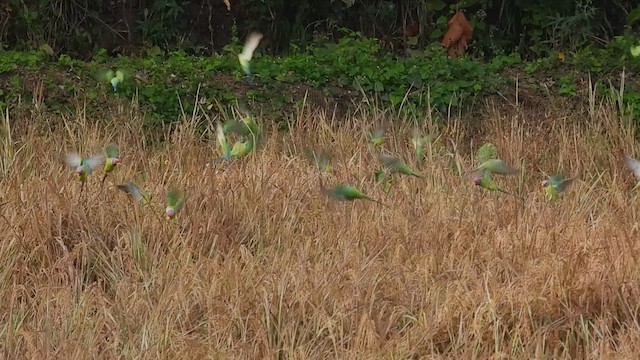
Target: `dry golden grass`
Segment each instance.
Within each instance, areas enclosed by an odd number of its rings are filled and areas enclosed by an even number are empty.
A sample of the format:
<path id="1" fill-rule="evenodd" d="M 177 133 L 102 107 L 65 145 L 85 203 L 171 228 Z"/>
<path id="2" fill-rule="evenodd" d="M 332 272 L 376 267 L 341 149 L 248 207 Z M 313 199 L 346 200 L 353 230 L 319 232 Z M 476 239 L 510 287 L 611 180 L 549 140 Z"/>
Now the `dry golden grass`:
<path id="1" fill-rule="evenodd" d="M 622 151 L 636 156 L 632 128 L 625 125 L 616 108 L 591 101 L 591 107 L 568 115 L 556 110 L 546 114 L 489 110 L 484 121 L 493 128 L 479 139 L 453 124 L 442 132 L 429 149 L 427 164 L 418 170 L 428 175 L 426 180 L 398 176 L 389 198 L 373 182 L 376 152 L 366 145 L 365 134 L 374 115 L 363 111 L 347 119 L 301 110 L 288 133 L 269 131 L 263 148 L 256 154 L 229 167 L 204 165 L 217 156 L 214 142 L 200 139 L 189 120 L 173 132 L 167 145 L 153 149 L 145 143 L 138 116 L 132 113 L 106 114 L 104 121 L 112 125 L 90 125 L 81 112 L 62 120 L 54 134 L 45 130 L 46 117 L 41 114 L 5 114 L 2 138 L 2 201 L 8 202 L 0 209 L 0 293 L 2 358 L 172 358 L 298 359 L 459 358 L 635 358 L 640 353 L 638 195 L 630 191 L 635 181 L 619 159 Z M 473 152 L 484 139 L 497 144 L 503 158 L 523 169 L 521 176 L 496 180 L 525 198 L 524 204 L 512 197 L 483 191 L 452 171 L 452 159 L 467 169 L 474 167 Z M 124 163 L 100 189 L 100 175 L 93 175 L 85 195 L 62 160 L 65 151 L 98 152 L 111 140 L 120 144 Z M 318 174 L 301 153 L 307 145 L 333 150 L 336 174 L 322 177 L 326 185 L 347 182 L 388 204 L 389 208 L 366 202 L 341 203 L 328 200 L 319 190 Z M 574 173 L 580 178 L 556 204 L 545 201 L 541 192 L 541 171 Z M 153 194 L 153 209 L 140 209 L 113 186 L 146 172 L 142 187 Z M 172 223 L 162 217 L 164 191 L 172 184 L 188 193 L 186 208 Z M 415 164 L 409 140 L 410 126 L 392 125 L 386 148 Z M 23 126 L 14 125 L 10 138 L 6 121 Z"/>

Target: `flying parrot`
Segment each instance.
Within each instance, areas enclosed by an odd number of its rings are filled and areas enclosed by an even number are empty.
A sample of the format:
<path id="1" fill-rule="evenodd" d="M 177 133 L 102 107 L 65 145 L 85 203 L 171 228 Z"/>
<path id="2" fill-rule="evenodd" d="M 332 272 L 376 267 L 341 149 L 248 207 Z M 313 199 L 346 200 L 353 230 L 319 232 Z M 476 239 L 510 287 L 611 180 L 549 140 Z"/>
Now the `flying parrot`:
<path id="1" fill-rule="evenodd" d="M 561 174 L 558 174 L 551 176 L 541 182 L 544 189 L 547 199 L 552 200 L 556 200 L 561 192 L 562 192 L 573 182 L 574 178 L 567 178 Z"/>
<path id="2" fill-rule="evenodd" d="M 484 170 L 481 174 L 475 176 L 473 180 L 475 185 L 493 191 L 498 191 L 510 195 L 515 196 L 498 186 L 492 179 L 491 174 L 488 170 Z"/>
<path id="3" fill-rule="evenodd" d="M 476 159 L 479 163 L 483 163 L 487 161 L 492 159 L 496 159 L 498 157 L 498 153 L 497 148 L 493 143 L 484 143 L 478 150 L 476 155 Z"/>
<path id="4" fill-rule="evenodd" d="M 108 71 L 103 71 L 100 76 L 101 80 L 109 82 L 112 86 L 114 93 L 118 92 L 117 91 L 117 87 L 120 83 L 124 82 L 125 74 L 126 73 L 122 70 L 116 70 L 115 72 L 112 70 L 106 70 Z"/>
<path id="5" fill-rule="evenodd" d="M 143 193 L 135 183 L 131 181 L 127 182 L 129 183 L 117 185 L 118 189 L 126 193 L 134 199 L 134 201 L 141 203 L 142 206 L 149 206 L 151 200 L 151 196 L 145 193 Z"/>
<path id="6" fill-rule="evenodd" d="M 230 155 L 231 157 L 240 158 L 248 155 L 253 149 L 254 148 L 252 140 L 248 139 L 249 140 L 239 141 L 236 142 L 231 150 Z"/>
<path id="7" fill-rule="evenodd" d="M 100 166 L 101 166 L 105 159 L 101 156 L 95 156 L 87 158 L 83 158 L 76 153 L 70 153 L 66 155 L 65 160 L 66 164 L 73 168 L 74 168 L 77 179 L 82 183 L 81 192 L 84 190 L 87 178 L 90 174 Z"/>
<path id="8" fill-rule="evenodd" d="M 184 195 L 178 191 L 172 189 L 172 190 L 168 191 L 166 195 L 166 205 L 165 212 L 168 219 L 173 219 L 176 215 L 182 208 L 184 204 Z"/>
<path id="9" fill-rule="evenodd" d="M 373 199 L 367 196 L 357 189 L 351 186 L 345 184 L 341 184 L 331 188 L 327 189 L 323 189 L 324 193 L 331 198 L 341 201 L 351 201 L 359 199 L 364 200 L 375 202 L 380 204 L 385 205 L 385 204 L 379 201 Z"/>
<path id="10" fill-rule="evenodd" d="M 385 140 L 384 136 L 386 131 L 382 128 L 380 128 L 375 130 L 371 135 L 370 133 L 370 142 L 375 146 L 381 146 L 384 144 Z"/>
<path id="11" fill-rule="evenodd" d="M 386 154 L 380 154 L 380 161 L 383 167 L 387 170 L 392 173 L 399 173 L 420 178 L 425 177 L 422 175 L 417 173 L 412 169 L 403 161 L 400 158 Z"/>
<path id="12" fill-rule="evenodd" d="M 625 155 L 624 158 L 625 163 L 627 166 L 633 173 L 638 180 L 640 180 L 640 161 L 638 160 Z M 640 181 L 634 186 L 633 190 L 634 190 L 639 187 L 640 187 Z"/>
<path id="13" fill-rule="evenodd" d="M 391 176 L 384 171 L 379 170 L 374 173 L 374 176 L 377 184 L 382 184 L 383 188 L 383 191 L 388 195 L 391 189 Z"/>
<path id="14" fill-rule="evenodd" d="M 114 144 L 109 144 L 105 149 L 105 160 L 104 171 L 105 173 L 102 179 L 103 184 L 109 173 L 113 171 L 117 165 L 121 163 L 121 160 L 119 156 L 119 148 Z"/>
<path id="15" fill-rule="evenodd" d="M 223 128 L 218 122 L 216 125 L 217 135 L 217 139 L 222 151 L 223 157 L 226 161 L 230 161 L 231 155 L 231 149 Z"/>
<path id="16" fill-rule="evenodd" d="M 306 149 L 304 153 L 306 158 L 310 161 L 322 172 L 326 172 L 332 174 L 333 172 L 333 168 L 331 164 L 330 165 L 331 155 L 324 151 L 315 151 L 310 149 Z"/>
<path id="17" fill-rule="evenodd" d="M 419 132 L 416 130 L 413 135 L 411 141 L 415 149 L 416 158 L 418 165 L 422 165 L 424 158 L 424 145 L 431 140 L 432 136 L 423 136 L 425 137 L 420 136 Z"/>
<path id="18" fill-rule="evenodd" d="M 250 81 L 254 78 L 251 71 L 250 63 L 254 52 L 263 37 L 263 34 L 256 32 L 251 32 L 247 38 L 242 52 L 238 56 L 238 58 L 243 70 L 247 76 Z"/>
<path id="19" fill-rule="evenodd" d="M 483 172 L 488 171 L 491 173 L 503 175 L 512 175 L 517 174 L 518 170 L 509 165 L 502 160 L 498 159 L 489 159 L 484 162 L 477 168 L 471 171 L 475 173 L 478 172 Z"/>

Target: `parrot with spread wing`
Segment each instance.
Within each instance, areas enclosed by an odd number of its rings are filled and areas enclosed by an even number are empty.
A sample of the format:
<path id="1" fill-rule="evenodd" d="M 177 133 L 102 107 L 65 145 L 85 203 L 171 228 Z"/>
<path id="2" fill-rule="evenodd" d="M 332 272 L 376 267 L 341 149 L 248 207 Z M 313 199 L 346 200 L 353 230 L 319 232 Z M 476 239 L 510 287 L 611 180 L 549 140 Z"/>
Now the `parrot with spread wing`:
<path id="1" fill-rule="evenodd" d="M 324 151 L 315 151 L 310 149 L 306 149 L 304 153 L 305 157 L 310 161 L 317 167 L 319 171 L 324 172 L 331 174 L 333 173 L 333 168 L 331 164 L 330 165 L 331 155 Z"/>
<path id="2" fill-rule="evenodd" d="M 380 161 L 383 167 L 387 170 L 392 173 L 399 173 L 420 178 L 423 178 L 424 176 L 416 172 L 403 161 L 400 158 L 386 154 L 380 154 Z"/>
<path id="3" fill-rule="evenodd" d="M 117 188 L 132 197 L 134 201 L 140 203 L 143 207 L 149 206 L 151 200 L 151 196 L 141 191 L 137 185 L 134 182 L 130 181 L 124 184 L 117 185 Z"/>
<path id="4" fill-rule="evenodd" d="M 640 161 L 638 160 L 625 155 L 624 158 L 625 163 L 627 167 L 631 170 L 636 178 L 636 179 L 640 180 Z M 639 187 L 640 187 L 640 182 L 639 180 L 635 186 L 634 186 L 633 190 L 634 190 Z"/>
<path id="5" fill-rule="evenodd" d="M 414 130 L 413 137 L 412 135 L 411 141 L 414 147 L 417 163 L 422 166 L 424 159 L 424 145 L 432 140 L 433 136 L 430 135 L 426 136 L 421 136 L 418 130 Z"/>
<path id="6" fill-rule="evenodd" d="M 574 178 L 568 178 L 562 174 L 558 174 L 551 176 L 541 182 L 544 189 L 546 196 L 548 200 L 554 200 L 558 199 L 560 193 L 561 193 L 573 182 Z"/>
<path id="7" fill-rule="evenodd" d="M 476 155 L 476 159 L 479 163 L 483 163 L 487 161 L 492 159 L 496 159 L 498 157 L 498 153 L 497 148 L 493 143 L 484 143 L 478 150 Z"/>
<path id="8" fill-rule="evenodd" d="M 165 212 L 168 219 L 173 219 L 182 208 L 184 204 L 184 196 L 182 193 L 172 189 L 172 190 L 168 191 L 166 195 L 166 205 Z"/>
<path id="9" fill-rule="evenodd" d="M 220 146 L 222 151 L 223 157 L 227 162 L 229 162 L 231 157 L 231 148 L 225 134 L 223 127 L 218 123 L 217 122 L 216 127 L 217 140 Z"/>
<path id="10" fill-rule="evenodd" d="M 106 70 L 101 72 L 99 77 L 102 81 L 106 81 L 110 83 L 113 89 L 113 92 L 116 93 L 118 85 L 124 82 L 125 76 L 125 71 L 120 69 L 119 69 L 114 72 L 113 70 Z"/>
<path id="11" fill-rule="evenodd" d="M 105 149 L 105 156 L 104 175 L 102 179 L 103 184 L 109 174 L 115 169 L 116 165 L 120 164 L 121 160 L 119 156 L 119 149 L 117 145 L 113 144 L 109 144 Z"/>
<path id="12" fill-rule="evenodd" d="M 101 156 L 94 156 L 87 158 L 82 158 L 79 154 L 75 153 L 68 153 L 65 157 L 65 163 L 69 166 L 75 169 L 76 178 L 82 183 L 81 189 L 81 193 L 83 191 L 86 185 L 86 181 L 89 175 L 100 166 L 104 163 L 104 158 Z"/>
<path id="13" fill-rule="evenodd" d="M 253 79 L 250 63 L 254 52 L 263 37 L 263 34 L 256 32 L 251 32 L 247 38 L 242 52 L 238 56 L 239 61 L 243 70 L 247 76 L 250 81 Z"/>
<path id="14" fill-rule="evenodd" d="M 370 134 L 370 142 L 375 146 L 381 146 L 384 144 L 385 140 L 385 132 L 384 128 L 379 128 L 374 131 L 374 132 Z"/>
<path id="15" fill-rule="evenodd" d="M 233 146 L 233 147 L 230 152 L 230 156 L 232 157 L 239 158 L 246 156 L 251 153 L 251 152 L 254 148 L 254 145 L 252 140 L 248 139 L 248 140 L 241 141 L 237 141 Z"/>
<path id="16" fill-rule="evenodd" d="M 504 175 L 514 175 L 519 171 L 502 160 L 498 159 L 490 159 L 484 162 L 477 168 L 471 171 L 475 173 L 489 171 L 490 173 Z"/>

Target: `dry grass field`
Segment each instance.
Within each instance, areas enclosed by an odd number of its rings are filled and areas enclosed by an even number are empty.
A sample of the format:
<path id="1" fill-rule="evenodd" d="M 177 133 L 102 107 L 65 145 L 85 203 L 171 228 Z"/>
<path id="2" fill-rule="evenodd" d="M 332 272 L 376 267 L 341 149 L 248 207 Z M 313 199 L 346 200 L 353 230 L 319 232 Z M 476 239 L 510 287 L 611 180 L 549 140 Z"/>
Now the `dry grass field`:
<path id="1" fill-rule="evenodd" d="M 637 358 L 640 353 L 640 250 L 638 221 L 640 204 L 633 176 L 621 160 L 622 154 L 640 155 L 628 118 L 610 103 L 593 98 L 584 108 L 556 105 L 536 111 L 486 105 L 482 135 L 471 134 L 453 115 L 440 133 L 426 126 L 422 130 L 436 134 L 419 169 L 427 178 L 395 177 L 389 197 L 373 181 L 378 151 L 367 144 L 366 134 L 379 119 L 395 120 L 393 114 L 362 110 L 342 118 L 311 109 L 300 109 L 291 120 L 290 132 L 276 131 L 264 123 L 265 143 L 256 153 L 229 166 L 206 164 L 220 156 L 213 135 L 203 139 L 195 123 L 214 120 L 195 114 L 172 131 L 167 144 L 160 147 L 145 139 L 141 115 L 123 110 L 105 113 L 98 126 L 80 110 L 62 119 L 29 110 L 4 113 L 1 136 L 0 221 L 0 358 L 61 359 L 300 359 Z M 525 200 L 480 189 L 453 170 L 458 163 L 465 171 L 477 166 L 474 152 L 486 140 L 496 144 L 502 158 L 522 170 L 519 175 L 494 179 Z M 62 159 L 67 151 L 97 154 L 112 140 L 120 145 L 124 165 L 111 174 L 101 188 L 102 169 L 91 176 L 85 194 Z M 369 202 L 337 202 L 322 195 L 318 173 L 302 154 L 306 147 L 332 150 L 335 174 L 322 174 L 322 184 L 350 183 L 389 207 Z M 409 140 L 413 126 L 393 122 L 384 148 L 417 167 Z M 579 177 L 559 201 L 548 202 L 541 189 L 543 174 L 560 171 Z M 139 207 L 114 186 L 144 174 L 140 187 L 154 195 L 150 208 Z M 184 210 L 171 222 L 163 217 L 164 193 L 172 185 L 188 194 Z"/>

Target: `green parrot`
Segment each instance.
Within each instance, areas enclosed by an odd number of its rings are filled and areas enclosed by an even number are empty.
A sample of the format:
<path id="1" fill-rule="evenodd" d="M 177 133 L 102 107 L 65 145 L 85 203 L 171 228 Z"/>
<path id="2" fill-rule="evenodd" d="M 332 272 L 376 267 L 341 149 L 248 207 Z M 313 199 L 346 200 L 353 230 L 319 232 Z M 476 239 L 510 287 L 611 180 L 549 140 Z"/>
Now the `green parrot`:
<path id="1" fill-rule="evenodd" d="M 485 169 L 480 175 L 476 175 L 473 180 L 475 185 L 493 191 L 498 191 L 510 195 L 515 196 L 500 187 L 493 181 L 491 176 L 491 172 Z"/>
<path id="2" fill-rule="evenodd" d="M 121 160 L 119 156 L 119 148 L 114 144 L 109 144 L 105 149 L 105 160 L 104 171 L 105 173 L 102 179 L 103 184 L 109 173 L 113 171 L 117 165 L 121 163 Z"/>
<path id="3" fill-rule="evenodd" d="M 251 68 L 250 63 L 254 52 L 263 37 L 263 34 L 256 32 L 251 32 L 247 38 L 242 52 L 238 56 L 239 61 L 243 70 L 247 76 L 250 81 L 254 78 L 251 72 Z"/>
<path id="4" fill-rule="evenodd" d="M 388 195 L 391 189 L 392 181 L 392 180 L 391 176 L 384 171 L 379 170 L 374 173 L 375 181 L 376 179 L 376 184 L 382 184 L 383 188 L 383 192 Z"/>
<path id="5" fill-rule="evenodd" d="M 411 141 L 415 149 L 417 163 L 422 166 L 424 159 L 424 147 L 425 143 L 427 143 L 432 140 L 432 136 L 426 136 L 422 137 L 416 129 L 413 135 Z"/>
<path id="6" fill-rule="evenodd" d="M 392 156 L 387 154 L 380 154 L 380 161 L 383 167 L 391 173 L 399 173 L 420 178 L 425 177 L 422 175 L 417 173 L 412 169 L 403 161 L 397 157 Z"/>
<path id="7" fill-rule="evenodd" d="M 364 200 L 370 201 L 384 205 L 386 205 L 379 201 L 373 199 L 367 196 L 357 189 L 351 186 L 345 184 L 341 184 L 331 188 L 327 189 L 323 189 L 324 193 L 331 198 L 341 201 L 351 201 L 359 199 Z"/>
<path id="8" fill-rule="evenodd" d="M 257 136 L 259 133 L 259 129 L 256 122 L 254 117 L 250 114 L 246 114 L 246 116 L 242 117 L 242 121 L 230 121 L 224 124 L 223 129 L 225 134 L 233 133 L 244 136 L 252 135 Z"/>
<path id="9" fill-rule="evenodd" d="M 143 193 L 135 183 L 131 181 L 127 182 L 129 183 L 117 185 L 117 188 L 132 197 L 135 201 L 141 203 L 143 207 L 149 206 L 151 200 L 151 196 L 145 193 Z"/>
<path id="10" fill-rule="evenodd" d="M 68 153 L 65 158 L 66 164 L 75 169 L 76 178 L 82 183 L 81 192 L 84 190 L 87 178 L 92 172 L 102 165 L 105 160 L 102 156 L 95 156 L 87 158 L 83 158 L 76 153 Z"/>
<path id="11" fill-rule="evenodd" d="M 640 56 L 640 45 L 638 45 L 630 47 L 630 51 L 633 57 L 637 57 Z"/>
<path id="12" fill-rule="evenodd" d="M 385 130 L 382 128 L 380 128 L 375 130 L 371 135 L 370 133 L 370 142 L 375 146 L 381 146 L 384 144 L 385 140 Z"/>
<path id="13" fill-rule="evenodd" d="M 173 219 L 182 208 L 184 204 L 184 195 L 178 191 L 171 189 L 166 195 L 166 205 L 165 212 L 168 219 Z"/>
<path id="14" fill-rule="evenodd" d="M 321 172 L 325 172 L 331 174 L 333 173 L 333 168 L 331 164 L 330 165 L 331 155 L 324 151 L 315 151 L 310 149 L 306 149 L 304 153 L 306 158 L 314 164 Z"/>
<path id="15" fill-rule="evenodd" d="M 253 141 L 250 139 L 242 141 L 237 141 L 234 145 L 230 152 L 230 156 L 232 157 L 239 158 L 246 156 L 253 150 L 254 146 Z"/>
<path id="16" fill-rule="evenodd" d="M 637 179 L 640 180 L 640 161 L 638 160 L 625 155 L 624 158 L 625 163 L 627 167 L 631 170 Z M 637 183 L 632 190 L 634 190 L 639 187 L 640 187 L 640 181 Z"/>
<path id="17" fill-rule="evenodd" d="M 478 150 L 476 155 L 476 159 L 479 163 L 483 163 L 487 161 L 492 159 L 496 159 L 498 157 L 498 153 L 497 148 L 493 143 L 484 143 Z"/>
<path id="18" fill-rule="evenodd" d="M 562 192 L 573 182 L 574 178 L 567 178 L 561 174 L 557 174 L 546 178 L 548 179 L 543 180 L 542 185 L 544 189 L 547 199 L 552 200 L 556 200 L 561 192 Z"/>
<path id="19" fill-rule="evenodd" d="M 217 139 L 222 151 L 223 157 L 227 162 L 230 161 L 231 155 L 231 149 L 223 128 L 218 122 L 216 125 L 217 135 Z"/>
<path id="20" fill-rule="evenodd" d="M 484 162 L 476 169 L 472 170 L 472 172 L 484 172 L 485 170 L 495 174 L 506 175 L 512 175 L 517 174 L 518 170 L 505 163 L 503 160 L 497 159 L 489 159 Z"/>
<path id="21" fill-rule="evenodd" d="M 118 92 L 117 91 L 117 87 L 120 83 L 124 82 L 125 74 L 126 73 L 122 70 L 116 70 L 115 72 L 112 70 L 107 70 L 102 72 L 100 76 L 101 80 L 109 82 L 112 86 L 114 93 Z"/>

